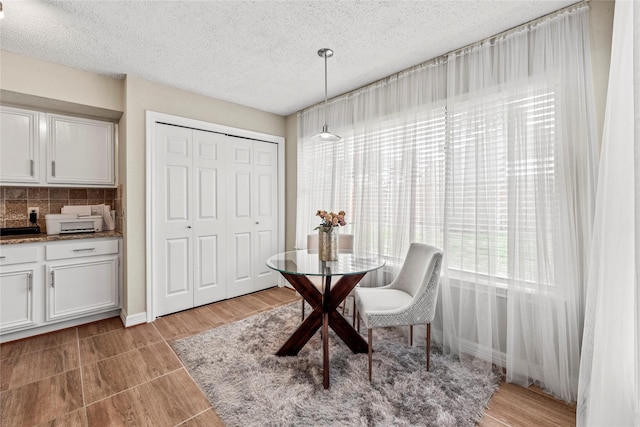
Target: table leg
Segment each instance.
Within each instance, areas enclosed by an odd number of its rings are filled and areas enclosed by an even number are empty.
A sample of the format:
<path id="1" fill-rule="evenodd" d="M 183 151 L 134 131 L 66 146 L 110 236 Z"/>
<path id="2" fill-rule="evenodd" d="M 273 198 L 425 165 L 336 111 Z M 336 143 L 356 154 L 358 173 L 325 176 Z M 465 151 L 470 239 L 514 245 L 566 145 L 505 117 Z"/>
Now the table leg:
<path id="1" fill-rule="evenodd" d="M 345 342 L 354 353 L 366 353 L 368 349 L 368 344 L 360 335 L 336 310 L 341 303 L 364 276 L 364 274 L 348 275 L 343 276 L 336 284 L 332 290 L 331 285 L 331 276 L 327 276 L 324 295 L 319 292 L 306 276 L 281 273 L 312 307 L 312 312 L 276 353 L 279 356 L 293 356 L 297 354 L 318 330 L 322 327 L 323 363 L 323 385 L 325 389 L 329 388 L 330 380 L 329 351 L 329 326 Z"/>
<path id="2" fill-rule="evenodd" d="M 329 355 L 328 326 L 329 325 L 328 318 L 328 313 L 323 313 L 323 383 L 324 389 L 329 389 L 330 379 Z"/>
<path id="3" fill-rule="evenodd" d="M 364 353 L 368 352 L 368 344 L 356 330 L 337 312 L 334 311 L 329 313 L 329 317 L 328 321 L 329 325 L 334 331 L 351 350 L 354 353 Z"/>
<path id="4" fill-rule="evenodd" d="M 296 330 L 287 340 L 275 354 L 279 356 L 296 356 L 304 346 L 311 338 L 322 326 L 323 314 L 320 308 L 313 310 Z"/>

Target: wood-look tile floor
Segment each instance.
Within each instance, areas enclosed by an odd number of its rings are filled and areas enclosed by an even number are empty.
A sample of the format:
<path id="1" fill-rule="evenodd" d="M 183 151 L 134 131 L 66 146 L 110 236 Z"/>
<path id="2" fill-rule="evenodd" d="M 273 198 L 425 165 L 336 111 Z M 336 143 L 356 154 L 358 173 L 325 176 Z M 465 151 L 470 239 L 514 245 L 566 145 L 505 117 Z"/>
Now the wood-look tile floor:
<path id="1" fill-rule="evenodd" d="M 0 345 L 0 423 L 3 427 L 58 426 L 72 427 L 79 426 L 224 426 L 216 413 L 169 345 L 172 341 L 300 299 L 296 293 L 286 288 L 273 288 L 267 290 L 159 318 L 155 322 L 125 329 L 118 317 Z M 555 400 L 535 389 L 527 389 L 503 383 L 492 398 L 480 426 L 575 426 L 575 407 Z"/>

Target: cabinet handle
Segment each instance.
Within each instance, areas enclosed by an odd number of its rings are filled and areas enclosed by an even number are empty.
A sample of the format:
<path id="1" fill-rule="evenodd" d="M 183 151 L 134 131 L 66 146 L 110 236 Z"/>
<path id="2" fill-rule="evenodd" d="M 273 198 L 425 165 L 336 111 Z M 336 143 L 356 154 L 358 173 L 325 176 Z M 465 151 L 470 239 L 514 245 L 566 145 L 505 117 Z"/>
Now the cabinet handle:
<path id="1" fill-rule="evenodd" d="M 30 161 L 30 175 L 33 176 L 34 176 L 34 161 L 32 158 Z"/>
<path id="2" fill-rule="evenodd" d="M 53 289 L 55 286 L 54 281 L 55 276 L 54 275 L 54 271 L 51 271 L 51 283 L 50 285 Z"/>
<path id="3" fill-rule="evenodd" d="M 33 273 L 28 273 L 28 292 L 32 292 L 33 279 L 32 274 Z"/>
<path id="4" fill-rule="evenodd" d="M 52 177 L 55 177 L 55 161 L 53 161 L 51 162 L 52 166 Z"/>
<path id="5" fill-rule="evenodd" d="M 85 248 L 83 249 L 73 249 L 73 252 L 78 252 L 93 251 L 97 249 L 95 248 Z"/>
<path id="6" fill-rule="evenodd" d="M 0 259 L 6 259 L 6 256 L 0 256 Z"/>

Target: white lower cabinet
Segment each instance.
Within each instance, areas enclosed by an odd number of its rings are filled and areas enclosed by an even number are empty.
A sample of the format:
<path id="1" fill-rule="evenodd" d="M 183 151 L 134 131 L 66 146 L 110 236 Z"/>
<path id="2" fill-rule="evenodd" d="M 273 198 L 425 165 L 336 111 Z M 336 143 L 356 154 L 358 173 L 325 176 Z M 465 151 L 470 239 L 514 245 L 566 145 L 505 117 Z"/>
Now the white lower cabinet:
<path id="1" fill-rule="evenodd" d="M 47 302 L 46 317 L 47 321 L 72 318 L 107 309 L 113 309 L 119 307 L 118 288 L 118 257 L 113 257 L 102 259 L 81 260 L 71 263 L 52 266 L 48 266 L 48 272 L 49 286 L 47 290 Z"/>
<path id="2" fill-rule="evenodd" d="M 94 316 L 104 313 L 109 313 L 120 308 L 120 238 L 88 238 L 69 241 L 4 245 L 0 245 L 0 337 L 4 343 L 8 335 L 9 340 L 70 326 L 70 322 L 76 324 L 96 320 Z"/>
<path id="3" fill-rule="evenodd" d="M 35 302 L 37 299 L 33 293 L 38 293 L 38 289 L 34 289 L 34 281 L 39 280 L 37 265 L 31 264 L 16 266 L 0 268 L 0 325 L 2 332 L 13 331 L 36 326 L 39 320 L 36 315 Z"/>

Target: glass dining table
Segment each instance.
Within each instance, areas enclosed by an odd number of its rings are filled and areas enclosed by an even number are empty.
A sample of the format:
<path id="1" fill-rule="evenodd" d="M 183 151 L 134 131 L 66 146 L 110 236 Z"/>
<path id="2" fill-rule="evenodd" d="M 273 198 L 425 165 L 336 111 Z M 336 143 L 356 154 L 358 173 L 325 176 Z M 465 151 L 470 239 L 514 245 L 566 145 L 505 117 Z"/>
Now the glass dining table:
<path id="1" fill-rule="evenodd" d="M 367 273 L 380 269 L 386 262 L 376 254 L 353 252 L 339 253 L 337 261 L 320 261 L 317 251 L 297 250 L 277 254 L 269 258 L 266 263 L 268 267 L 279 272 L 298 292 L 311 307 L 311 313 L 299 326 L 277 352 L 277 356 L 295 356 L 321 327 L 323 343 L 323 387 L 329 389 L 329 327 L 355 353 L 368 353 L 368 344 L 355 329 L 337 310 L 339 306 Z M 322 276 L 323 286 L 321 291 L 309 280 L 309 276 Z M 334 276 L 341 276 L 335 284 L 331 283 Z"/>

